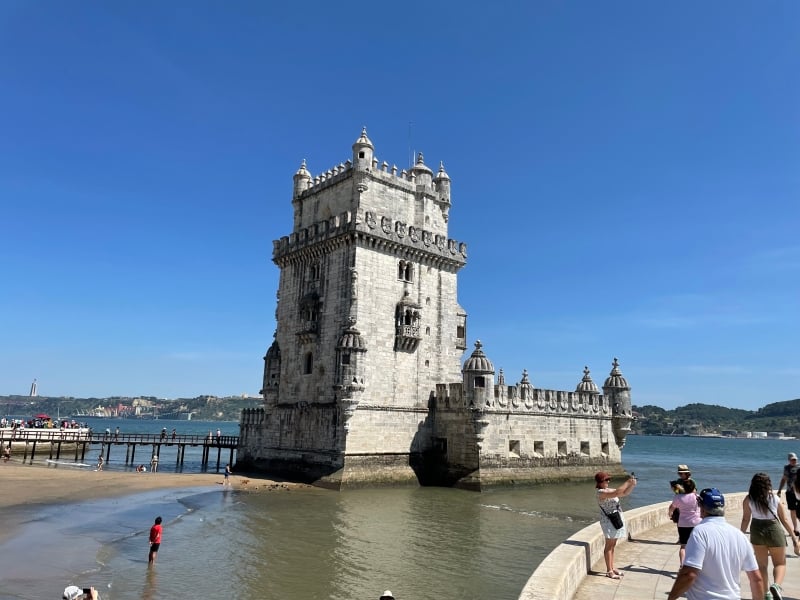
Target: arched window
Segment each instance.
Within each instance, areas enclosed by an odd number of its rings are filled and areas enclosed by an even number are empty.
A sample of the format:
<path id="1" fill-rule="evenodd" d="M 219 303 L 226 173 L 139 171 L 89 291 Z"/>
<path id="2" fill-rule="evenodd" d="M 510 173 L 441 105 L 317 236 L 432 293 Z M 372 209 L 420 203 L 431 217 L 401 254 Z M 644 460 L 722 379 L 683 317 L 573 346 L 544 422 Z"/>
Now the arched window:
<path id="1" fill-rule="evenodd" d="M 402 260 L 398 264 L 398 279 L 408 282 L 413 282 L 413 263 Z"/>

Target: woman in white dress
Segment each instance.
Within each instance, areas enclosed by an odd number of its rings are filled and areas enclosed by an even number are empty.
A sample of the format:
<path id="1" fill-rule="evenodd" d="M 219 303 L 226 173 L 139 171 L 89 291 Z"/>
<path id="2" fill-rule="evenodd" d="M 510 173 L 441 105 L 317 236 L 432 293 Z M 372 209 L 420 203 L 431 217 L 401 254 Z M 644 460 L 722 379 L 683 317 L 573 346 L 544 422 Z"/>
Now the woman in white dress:
<path id="1" fill-rule="evenodd" d="M 614 567 L 614 551 L 618 540 L 627 538 L 627 531 L 619 504 L 619 498 L 629 495 L 635 487 L 637 482 L 633 475 L 618 488 L 610 488 L 609 484 L 611 480 L 610 474 L 605 472 L 598 472 L 595 476 L 598 503 L 601 509 L 600 524 L 605 538 L 604 557 L 607 570 L 606 577 L 613 579 L 620 579 L 624 574 Z M 618 511 L 623 526 L 617 528 L 608 516 Z"/>

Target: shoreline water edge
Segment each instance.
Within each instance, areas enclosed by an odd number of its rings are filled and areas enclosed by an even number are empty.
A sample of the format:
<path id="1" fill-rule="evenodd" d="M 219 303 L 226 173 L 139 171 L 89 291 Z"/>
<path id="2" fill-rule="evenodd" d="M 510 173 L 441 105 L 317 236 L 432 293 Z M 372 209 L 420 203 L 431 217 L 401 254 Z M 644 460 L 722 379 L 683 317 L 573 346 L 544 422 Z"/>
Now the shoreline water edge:
<path id="1" fill-rule="evenodd" d="M 537 566 L 558 544 L 596 519 L 592 484 L 576 482 L 478 493 L 436 488 L 373 490 L 336 493 L 305 485 L 240 473 L 232 477 L 233 486 L 223 486 L 224 473 L 143 473 L 22 464 L 13 459 L 0 465 L 3 492 L 0 497 L 4 526 L 0 529 L 2 598 L 52 598 L 69 584 L 105 584 L 104 600 L 150 597 L 176 597 L 172 579 L 183 577 L 182 586 L 198 576 L 229 578 L 243 590 L 254 580 L 254 589 L 288 598 L 366 598 L 374 586 L 402 590 L 399 597 L 426 598 L 419 591 L 440 584 L 460 587 L 458 577 L 447 579 L 446 572 L 470 558 L 477 578 L 463 584 L 462 597 L 469 597 L 470 586 L 496 585 L 495 570 L 500 579 L 515 579 L 505 595 L 520 591 Z M 668 500 L 677 459 L 690 464 L 701 486 L 715 485 L 725 493 L 741 490 L 755 471 L 767 470 L 777 484 L 787 452 L 799 450 L 792 441 L 766 441 L 755 445 L 746 440 L 651 438 L 633 436 L 624 466 L 641 478 L 634 497 L 627 499 L 629 509 Z M 166 555 L 156 568 L 161 581 L 151 581 L 147 566 L 146 532 L 155 516 L 164 514 Z M 244 559 L 235 569 L 226 570 L 226 561 Z M 198 553 L 180 559 L 170 552 L 194 552 Z M 460 541 L 456 548 L 444 545 L 456 535 Z M 317 581 L 302 575 L 311 569 Z M 222 564 L 213 562 L 226 550 Z M 431 572 L 430 581 L 416 581 Z M 509 555 L 509 543 L 517 550 Z"/>

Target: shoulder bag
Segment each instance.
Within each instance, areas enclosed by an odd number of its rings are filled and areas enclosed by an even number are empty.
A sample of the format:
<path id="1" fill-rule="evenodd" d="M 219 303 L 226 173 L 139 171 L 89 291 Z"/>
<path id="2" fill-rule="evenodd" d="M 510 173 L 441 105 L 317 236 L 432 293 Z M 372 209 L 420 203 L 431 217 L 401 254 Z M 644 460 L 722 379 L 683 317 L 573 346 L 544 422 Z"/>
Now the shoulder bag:
<path id="1" fill-rule="evenodd" d="M 619 508 L 609 513 L 604 510 L 602 506 L 600 506 L 601 510 L 608 518 L 612 524 L 616 529 L 621 529 L 624 525 L 622 517 Z"/>

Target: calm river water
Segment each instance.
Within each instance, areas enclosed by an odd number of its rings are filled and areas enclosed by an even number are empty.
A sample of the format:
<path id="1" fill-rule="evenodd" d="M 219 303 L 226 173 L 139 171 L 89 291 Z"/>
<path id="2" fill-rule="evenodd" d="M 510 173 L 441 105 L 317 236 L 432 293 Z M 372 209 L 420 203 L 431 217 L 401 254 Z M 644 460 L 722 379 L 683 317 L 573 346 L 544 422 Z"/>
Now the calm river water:
<path id="1" fill-rule="evenodd" d="M 377 489 L 336 492 L 319 489 L 262 493 L 239 493 L 220 489 L 159 491 L 121 499 L 95 501 L 37 510 L 19 529 L 19 536 L 0 545 L 0 598 L 56 599 L 67 584 L 98 586 L 104 600 L 219 598 L 295 600 L 376 600 L 384 589 L 391 589 L 399 600 L 516 599 L 535 566 L 561 541 L 598 518 L 592 482 L 496 490 L 480 493 L 438 488 Z M 636 472 L 641 482 L 626 504 L 630 508 L 668 500 L 677 462 L 689 463 L 700 486 L 717 486 L 724 492 L 745 490 L 754 471 L 766 470 L 777 484 L 787 452 L 800 450 L 800 442 L 788 441 L 647 437 L 631 436 L 623 452 L 625 469 Z M 155 569 L 147 570 L 147 531 L 157 513 L 165 517 L 164 540 Z M 236 424 L 219 424 L 224 433 L 236 433 Z M 209 428 L 209 424 L 183 423 L 182 427 Z M 182 422 L 162 422 L 170 429 Z"/>

